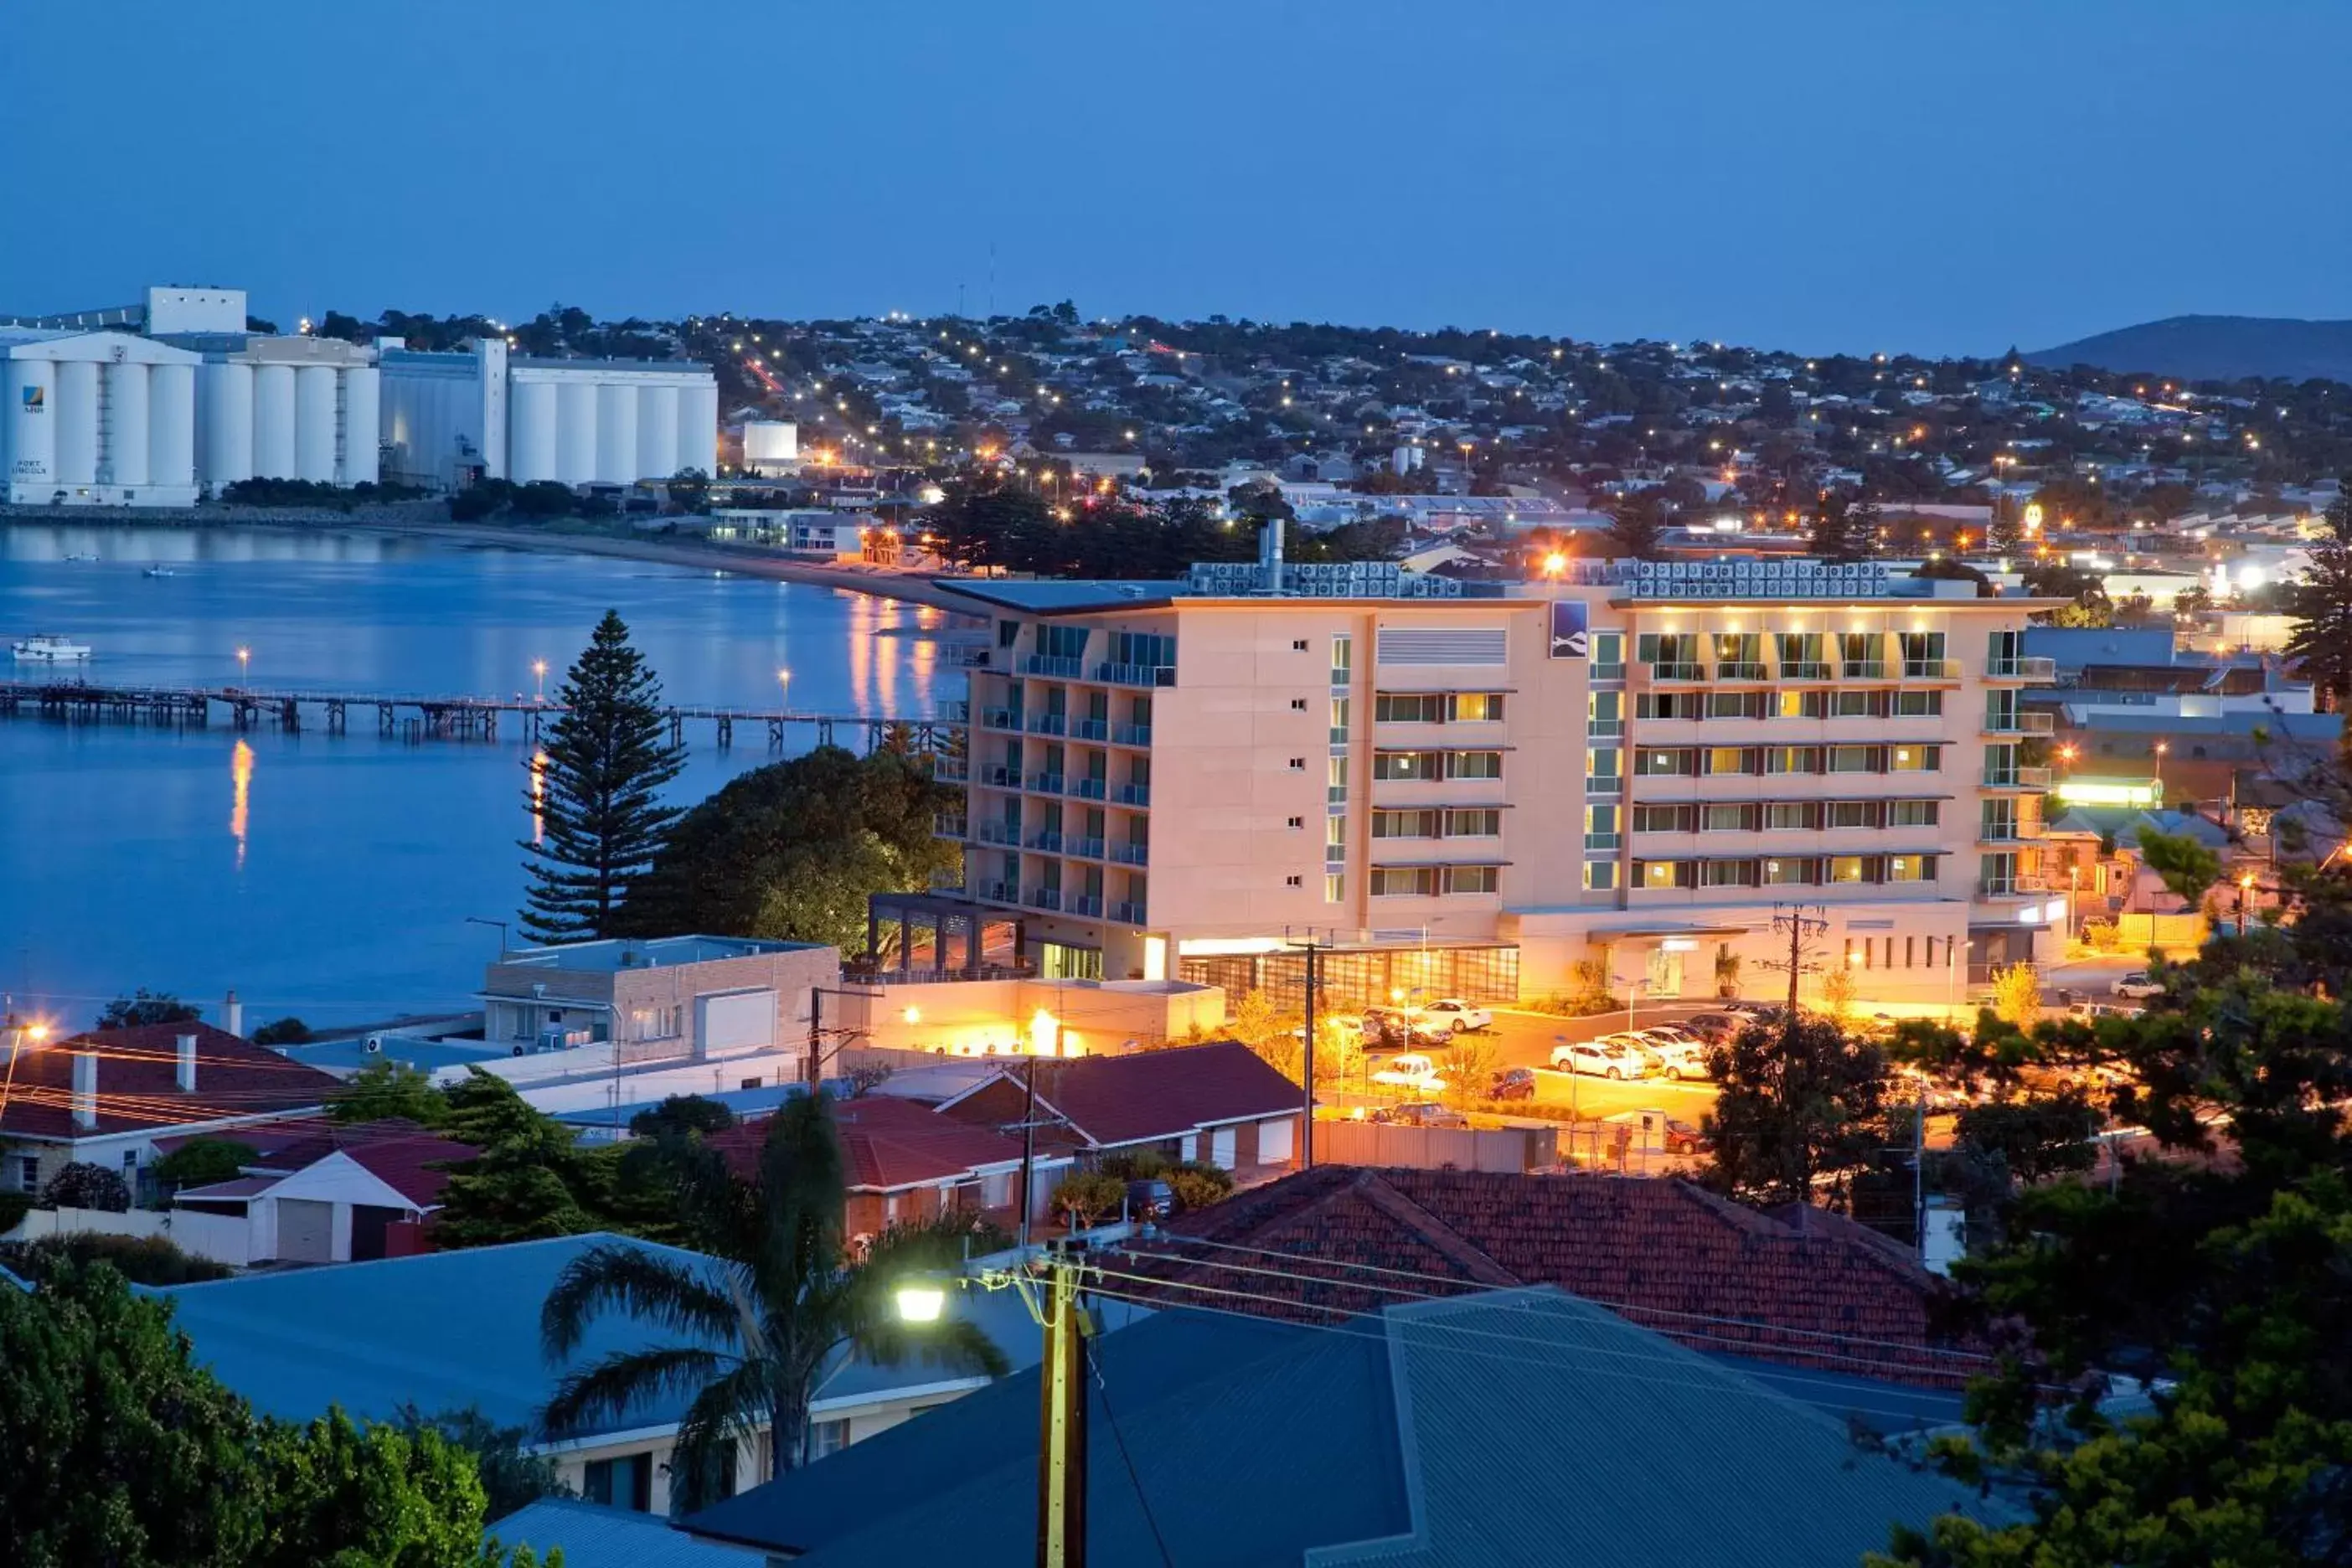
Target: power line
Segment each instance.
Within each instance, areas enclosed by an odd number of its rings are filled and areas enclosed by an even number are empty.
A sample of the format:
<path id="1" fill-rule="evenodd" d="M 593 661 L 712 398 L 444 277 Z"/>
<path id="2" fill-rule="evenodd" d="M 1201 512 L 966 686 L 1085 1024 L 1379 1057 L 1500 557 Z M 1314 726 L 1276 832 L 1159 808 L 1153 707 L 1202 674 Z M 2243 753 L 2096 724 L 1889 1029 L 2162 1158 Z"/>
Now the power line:
<path id="1" fill-rule="evenodd" d="M 1097 1347 L 1098 1337 L 1089 1335 L 1083 1341 L 1088 1363 L 1102 1398 L 1105 1414 L 1108 1418 L 1114 1442 L 1165 1568 L 1173 1568 L 1173 1560 L 1127 1446 L 1101 1366 Z"/>

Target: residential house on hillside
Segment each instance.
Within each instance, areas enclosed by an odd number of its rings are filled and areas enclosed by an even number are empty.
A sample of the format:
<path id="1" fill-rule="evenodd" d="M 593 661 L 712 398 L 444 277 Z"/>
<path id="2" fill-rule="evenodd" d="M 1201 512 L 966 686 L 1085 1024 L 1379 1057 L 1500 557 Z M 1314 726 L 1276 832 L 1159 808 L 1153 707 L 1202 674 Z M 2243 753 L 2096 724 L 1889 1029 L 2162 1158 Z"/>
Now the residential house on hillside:
<path id="1" fill-rule="evenodd" d="M 1176 1217 L 1154 1247 L 1162 1257 L 1129 1266 L 1176 1286 L 1229 1283 L 1223 1268 L 1245 1255 L 1276 1269 L 1237 1309 L 1319 1324 L 1383 1307 L 1384 1281 L 1408 1280 L 1421 1292 L 1552 1284 L 1696 1350 L 1936 1387 L 1957 1387 L 1985 1366 L 1986 1358 L 1942 1333 L 1937 1309 L 1947 1288 L 1904 1247 L 1846 1219 L 1803 1205 L 1759 1213 L 1676 1180 L 1321 1166 Z M 1139 1293 L 1175 1304 L 1191 1293 L 1137 1286 Z"/>
<path id="2" fill-rule="evenodd" d="M 1876 1453 L 1834 1415 L 1558 1289 L 1520 1289 L 1386 1306 L 1342 1332 L 1221 1312 L 1168 1311 L 1095 1342 L 1088 1379 L 1087 1547 L 1096 1562 L 1217 1563 L 1231 1568 L 1350 1563 L 1398 1564 L 1665 1563 L 1743 1568 L 1819 1568 L 1885 1546 L 1891 1523 L 1922 1526 L 1948 1510 L 2005 1519 L 1966 1484 Z M 957 1563 L 978 1568 L 1013 1568 L 1034 1560 L 1039 1389 L 1027 1371 L 915 1423 L 690 1516 L 680 1526 L 698 1538 L 754 1547 L 807 1567 L 929 1562 L 950 1542 Z"/>
<path id="3" fill-rule="evenodd" d="M 178 1192 L 173 1200 L 176 1209 L 243 1218 L 250 1229 L 246 1256 L 252 1260 L 319 1263 L 367 1260 L 421 1249 L 420 1225 L 439 1208 L 450 1165 L 478 1157 L 480 1151 L 402 1120 L 345 1125 L 317 1118 L 244 1128 L 235 1137 L 256 1153 L 233 1179 Z M 157 1141 L 161 1155 L 196 1140 L 183 1135 Z"/>
<path id="4" fill-rule="evenodd" d="M 911 1100 L 866 1094 L 840 1101 L 834 1110 L 849 1186 L 844 1230 L 855 1244 L 875 1237 L 893 1224 L 962 1214 L 1015 1227 L 1024 1204 L 1024 1142 L 989 1127 L 944 1114 Z M 709 1140 L 740 1175 L 753 1174 L 769 1126 L 756 1121 L 717 1133 Z M 1045 1217 L 1045 1199 L 1073 1161 L 1069 1152 L 1041 1144 L 1036 1152 L 1034 1178 L 1027 1196 L 1032 1221 Z"/>
<path id="5" fill-rule="evenodd" d="M 136 1194 L 143 1170 L 157 1157 L 159 1141 L 176 1134 L 226 1133 L 257 1123 L 319 1110 L 341 1086 L 337 1079 L 209 1025 L 189 1022 L 94 1031 L 47 1046 L 16 1042 L 5 1068 L 11 1087 L 0 1108 L 0 1188 L 33 1193 L 67 1163 L 95 1163 L 120 1172 Z M 0 1058 L 8 1057 L 11 1046 L 0 1041 Z"/>
<path id="6" fill-rule="evenodd" d="M 1029 1093 L 1027 1074 L 1034 1069 L 1038 1117 L 1059 1119 L 1063 1126 L 1038 1130 L 1040 1146 L 1086 1152 L 1090 1162 L 1110 1152 L 1154 1152 L 1168 1160 L 1201 1160 L 1240 1173 L 1291 1167 L 1296 1164 L 1303 1097 L 1299 1087 L 1239 1041 L 1218 1042 L 1119 1056 L 1033 1059 L 1017 1071 L 1008 1068 L 940 1104 L 949 1117 L 983 1126 L 1009 1126 L 1024 1121 Z"/>

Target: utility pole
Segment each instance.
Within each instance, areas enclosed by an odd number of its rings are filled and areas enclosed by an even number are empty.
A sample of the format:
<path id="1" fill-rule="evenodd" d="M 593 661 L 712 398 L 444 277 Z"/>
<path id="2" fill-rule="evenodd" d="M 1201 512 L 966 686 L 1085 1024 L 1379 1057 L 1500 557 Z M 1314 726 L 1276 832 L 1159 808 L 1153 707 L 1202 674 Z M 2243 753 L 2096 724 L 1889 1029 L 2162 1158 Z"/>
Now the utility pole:
<path id="1" fill-rule="evenodd" d="M 1299 1142 L 1299 1170 L 1304 1171 L 1313 1168 L 1315 1100 L 1314 1072 L 1317 1038 L 1317 1006 L 1319 979 L 1319 954 L 1323 946 L 1315 940 L 1310 928 L 1304 942 L 1286 942 L 1287 946 L 1303 951 L 1305 961 L 1305 1011 L 1302 1062 L 1303 1111 Z"/>
<path id="2" fill-rule="evenodd" d="M 1788 958 L 1767 961 L 1764 966 L 1775 970 L 1785 969 L 1788 975 L 1786 1007 L 1782 1023 L 1783 1038 L 1792 1036 L 1799 1016 L 1800 988 L 1802 975 L 1816 972 L 1820 966 L 1811 957 L 1811 946 L 1829 928 L 1826 906 L 1800 904 L 1776 907 L 1769 927 L 1776 933 L 1788 936 Z"/>
<path id="3" fill-rule="evenodd" d="M 1086 1385 L 1084 1340 L 1095 1328 L 1078 1300 L 1078 1265 L 1066 1255 L 1048 1254 L 1049 1276 L 1037 1304 L 1044 1331 L 1044 1355 L 1041 1366 L 1041 1445 L 1036 1568 L 1084 1568 L 1087 1553 L 1087 1396 Z"/>

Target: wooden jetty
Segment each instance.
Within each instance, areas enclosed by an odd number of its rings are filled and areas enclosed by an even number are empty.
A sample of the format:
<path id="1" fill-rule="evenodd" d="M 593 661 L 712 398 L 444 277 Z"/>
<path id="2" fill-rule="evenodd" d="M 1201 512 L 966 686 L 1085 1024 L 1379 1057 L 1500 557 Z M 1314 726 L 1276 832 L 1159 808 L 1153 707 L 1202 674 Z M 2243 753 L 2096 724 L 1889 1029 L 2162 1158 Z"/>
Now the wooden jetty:
<path id="1" fill-rule="evenodd" d="M 560 704 L 526 698 L 222 688 L 121 686 L 63 680 L 0 681 L 0 717 L 30 716 L 65 722 L 150 724 L 175 728 L 208 727 L 217 714 L 237 731 L 271 727 L 293 733 L 314 728 L 330 734 L 347 733 L 352 712 L 373 710 L 377 733 L 411 739 L 499 740 L 503 724 L 527 742 L 538 740 L 543 728 L 567 710 Z M 671 740 L 682 745 L 705 730 L 719 748 L 732 745 L 736 726 L 763 727 L 769 748 L 780 750 L 794 730 L 812 730 L 816 744 L 847 744 L 861 739 L 866 751 L 879 747 L 893 730 L 903 730 L 915 751 L 952 752 L 965 720 L 963 703 L 944 703 L 937 714 L 905 718 L 685 704 L 664 708 Z"/>

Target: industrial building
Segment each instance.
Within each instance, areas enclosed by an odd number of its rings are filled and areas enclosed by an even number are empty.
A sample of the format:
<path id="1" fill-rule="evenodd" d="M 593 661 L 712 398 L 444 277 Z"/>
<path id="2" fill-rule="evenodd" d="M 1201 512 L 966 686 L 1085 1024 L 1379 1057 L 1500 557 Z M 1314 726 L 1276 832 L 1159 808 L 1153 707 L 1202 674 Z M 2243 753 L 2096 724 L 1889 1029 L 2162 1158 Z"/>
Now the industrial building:
<path id="1" fill-rule="evenodd" d="M 685 468 L 715 470 L 718 422 L 718 385 L 709 366 L 698 363 L 641 361 L 561 360 L 510 357 L 503 342 L 485 341 L 469 352 L 412 352 L 396 339 L 380 339 L 386 477 L 404 483 L 454 489 L 476 479 L 625 485 L 670 477 Z"/>
<path id="2" fill-rule="evenodd" d="M 797 426 L 796 422 L 746 419 L 742 426 L 742 459 L 745 471 L 761 477 L 790 477 L 799 473 L 800 464 L 797 449 Z"/>
<path id="3" fill-rule="evenodd" d="M 52 327 L 0 328 L 0 395 L 5 398 L 5 419 L 0 419 L 0 474 L 5 475 L 5 500 L 15 505 L 186 506 L 196 499 L 194 404 L 200 354 L 120 331 Z"/>

